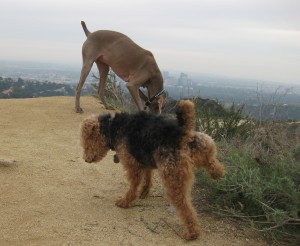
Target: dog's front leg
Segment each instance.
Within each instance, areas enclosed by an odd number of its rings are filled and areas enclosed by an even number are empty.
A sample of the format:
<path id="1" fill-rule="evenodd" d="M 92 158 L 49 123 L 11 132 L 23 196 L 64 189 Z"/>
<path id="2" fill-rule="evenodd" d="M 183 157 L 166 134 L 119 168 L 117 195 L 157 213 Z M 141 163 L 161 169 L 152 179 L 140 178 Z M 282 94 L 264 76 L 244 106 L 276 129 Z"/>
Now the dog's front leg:
<path id="1" fill-rule="evenodd" d="M 150 169 L 144 169 L 143 172 L 143 181 L 141 183 L 141 188 L 139 197 L 142 199 L 146 198 L 148 196 L 150 189 L 152 185 L 151 179 L 152 177 L 152 170 Z"/>
<path id="2" fill-rule="evenodd" d="M 130 188 L 129 189 L 126 193 L 124 197 L 119 199 L 115 202 L 115 205 L 123 208 L 127 208 L 130 207 L 132 202 L 136 199 L 138 187 L 141 181 L 142 177 L 141 173 L 141 169 L 134 165 L 129 168 L 127 167 L 128 168 L 124 167 L 127 169 L 127 177 L 130 184 Z"/>
<path id="3" fill-rule="evenodd" d="M 139 85 L 135 85 L 137 84 L 133 82 L 128 82 L 127 81 L 126 86 L 128 89 L 130 93 L 133 98 L 138 110 L 138 111 L 142 111 L 144 110 L 144 106 L 143 106 L 139 93 Z"/>

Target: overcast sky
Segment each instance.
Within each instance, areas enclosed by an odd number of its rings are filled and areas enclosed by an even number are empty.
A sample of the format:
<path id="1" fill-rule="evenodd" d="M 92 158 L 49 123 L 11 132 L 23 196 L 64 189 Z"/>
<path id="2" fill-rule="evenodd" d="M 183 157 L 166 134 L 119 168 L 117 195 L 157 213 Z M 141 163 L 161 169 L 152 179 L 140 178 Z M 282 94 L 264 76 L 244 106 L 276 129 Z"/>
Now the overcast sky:
<path id="1" fill-rule="evenodd" d="M 124 33 L 145 49 L 152 51 L 161 70 L 178 70 L 184 72 L 192 72 L 221 75 L 261 80 L 295 83 L 300 84 L 300 0 L 111 0 L 107 1 L 99 0 L 1 0 L 0 7 L 0 60 L 22 60 L 81 65 L 81 47 L 86 38 L 80 24 L 81 19 L 85 21 L 90 31 L 101 29 L 115 30 Z"/>

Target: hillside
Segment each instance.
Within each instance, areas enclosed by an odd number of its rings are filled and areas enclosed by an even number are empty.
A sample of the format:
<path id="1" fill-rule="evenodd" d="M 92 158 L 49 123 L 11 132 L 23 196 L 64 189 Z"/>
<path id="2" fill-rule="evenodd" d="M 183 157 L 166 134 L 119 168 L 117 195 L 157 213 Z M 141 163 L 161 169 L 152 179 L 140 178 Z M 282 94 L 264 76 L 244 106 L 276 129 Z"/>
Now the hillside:
<path id="1" fill-rule="evenodd" d="M 82 97 L 82 104 L 85 114 L 75 114 L 74 109 L 74 97 L 49 97 L 29 99 L 0 99 L 0 137 L 1 141 L 0 156 L 0 245 L 187 245 L 180 237 L 183 228 L 176 215 L 165 200 L 160 183 L 156 177 L 149 199 L 138 200 L 133 208 L 125 210 L 115 206 L 114 201 L 126 191 L 127 185 L 122 167 L 113 163 L 112 152 L 99 164 L 86 164 L 81 157 L 81 150 L 79 142 L 79 125 L 82 120 L 90 115 L 106 112 L 99 103 L 92 97 Z M 238 222 L 221 218 L 200 210 L 199 217 L 202 228 L 202 237 L 198 240 L 187 244 L 213 246 L 218 245 L 259 246 L 268 245 L 263 239 L 261 235 Z M 196 205 L 201 209 L 201 203 Z"/>

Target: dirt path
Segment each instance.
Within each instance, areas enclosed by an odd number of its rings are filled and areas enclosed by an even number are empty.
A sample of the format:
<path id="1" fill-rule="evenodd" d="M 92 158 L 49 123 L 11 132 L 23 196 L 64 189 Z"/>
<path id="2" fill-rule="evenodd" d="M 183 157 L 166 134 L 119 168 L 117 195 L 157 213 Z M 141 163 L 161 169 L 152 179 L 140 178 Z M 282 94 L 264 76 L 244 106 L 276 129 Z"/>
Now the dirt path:
<path id="1" fill-rule="evenodd" d="M 112 152 L 99 164 L 86 164 L 81 158 L 81 149 L 79 143 L 79 124 L 87 115 L 100 113 L 101 106 L 92 97 L 82 97 L 82 104 L 85 110 L 85 114 L 75 114 L 74 109 L 74 97 L 53 97 L 51 98 L 0 100 L 0 245 L 186 245 L 248 245 L 262 246 L 267 244 L 258 234 L 235 223 L 200 212 L 199 217 L 203 232 L 202 236 L 199 240 L 187 243 L 179 237 L 183 229 L 175 213 L 171 210 L 163 196 L 163 191 L 159 181 L 155 180 L 151 194 L 148 199 L 137 201 L 133 208 L 125 210 L 114 206 L 114 201 L 125 192 L 127 185 L 121 166 L 113 163 Z"/>

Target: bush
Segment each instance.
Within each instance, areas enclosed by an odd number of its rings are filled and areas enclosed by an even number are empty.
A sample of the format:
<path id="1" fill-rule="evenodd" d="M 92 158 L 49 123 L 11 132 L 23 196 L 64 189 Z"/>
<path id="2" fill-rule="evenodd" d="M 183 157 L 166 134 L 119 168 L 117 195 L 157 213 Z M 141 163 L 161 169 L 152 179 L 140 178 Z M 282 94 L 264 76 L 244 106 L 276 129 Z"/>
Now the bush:
<path id="1" fill-rule="evenodd" d="M 243 117 L 243 106 L 237 107 L 233 104 L 231 108 L 227 110 L 217 102 L 213 100 L 204 99 L 198 98 L 194 98 L 193 101 L 195 104 L 197 118 L 196 119 L 196 126 L 197 130 L 201 131 L 206 133 L 212 137 L 216 140 L 220 140 L 226 138 L 230 138 L 237 135 L 244 138 L 248 136 L 251 132 L 252 128 L 252 121 L 247 117 Z"/>
<path id="2" fill-rule="evenodd" d="M 117 79 L 117 78 L 116 74 L 110 71 L 108 75 L 105 87 L 105 91 L 104 93 L 107 103 L 114 107 L 115 108 L 120 110 L 121 111 L 131 111 L 135 108 L 133 108 L 133 104 L 131 103 L 131 99 L 128 94 L 126 94 L 121 86 L 120 82 Z M 98 90 L 98 84 L 93 84 L 94 90 L 93 96 L 97 98 L 99 98 L 99 96 L 97 92 Z M 99 78 L 93 74 L 93 78 L 99 80 Z"/>
<path id="3" fill-rule="evenodd" d="M 226 166 L 226 174 L 224 178 L 217 182 L 212 181 L 202 172 L 197 173 L 197 183 L 211 191 L 211 196 L 214 200 L 214 210 L 223 215 L 236 217 L 244 220 L 248 222 L 254 227 L 261 231 L 267 232 L 276 240 L 282 240 L 290 244 L 296 243 L 299 239 L 300 231 L 300 177 L 300 162 L 295 162 L 291 155 L 286 155 L 284 159 L 272 157 L 273 163 L 258 163 L 256 159 L 245 149 L 241 145 L 237 148 L 225 141 L 220 144 L 220 149 L 225 148 L 226 152 L 222 159 Z"/>
<path id="4" fill-rule="evenodd" d="M 300 154 L 300 124 L 269 121 L 256 121 L 243 116 L 243 107 L 232 106 L 228 111 L 215 101 L 195 98 L 197 118 L 197 130 L 203 131 L 212 136 L 217 141 L 220 158 L 226 167 L 226 176 L 217 182 L 209 179 L 205 173 L 201 171 L 197 174 L 197 184 L 208 190 L 213 210 L 222 215 L 235 217 L 247 221 L 255 228 L 261 231 L 268 232 L 274 240 L 278 240 L 292 244 L 299 242 L 300 228 L 300 163 L 299 158 Z"/>

